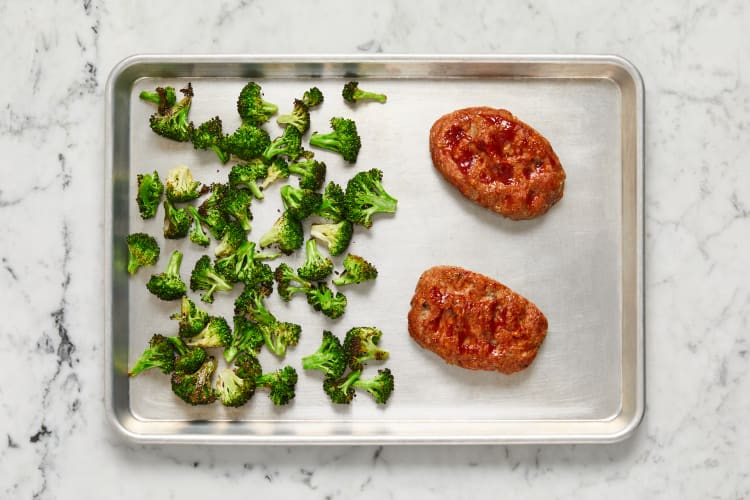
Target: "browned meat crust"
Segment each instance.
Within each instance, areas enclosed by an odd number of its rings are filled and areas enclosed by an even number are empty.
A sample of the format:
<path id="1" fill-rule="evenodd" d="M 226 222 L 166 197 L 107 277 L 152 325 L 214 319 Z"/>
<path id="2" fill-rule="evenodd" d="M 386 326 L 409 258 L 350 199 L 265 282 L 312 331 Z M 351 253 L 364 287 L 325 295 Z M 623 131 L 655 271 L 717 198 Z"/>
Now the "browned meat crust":
<path id="1" fill-rule="evenodd" d="M 433 163 L 440 173 L 465 196 L 479 204 L 512 219 L 528 219 L 544 214 L 551 206 L 562 198 L 566 175 L 557 156 L 548 141 L 539 133 L 506 110 L 487 107 L 473 107 L 458 110 L 441 117 L 432 125 L 429 142 Z"/>
<path id="2" fill-rule="evenodd" d="M 408 317 L 408 327 L 410 335 L 422 347 L 432 351 L 449 363 L 468 369 L 497 371 L 508 374 L 524 369 L 534 360 L 547 331 L 547 320 L 541 311 L 532 303 L 500 283 L 483 275 L 457 267 L 437 266 L 425 271 L 418 281 Z"/>

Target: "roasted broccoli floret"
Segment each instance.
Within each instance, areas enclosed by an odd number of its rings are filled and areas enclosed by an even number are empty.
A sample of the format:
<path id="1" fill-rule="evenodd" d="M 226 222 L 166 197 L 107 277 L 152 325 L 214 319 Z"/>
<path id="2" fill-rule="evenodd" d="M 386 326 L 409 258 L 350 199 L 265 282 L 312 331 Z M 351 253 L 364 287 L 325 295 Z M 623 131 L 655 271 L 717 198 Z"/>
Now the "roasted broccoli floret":
<path id="1" fill-rule="evenodd" d="M 269 397 L 275 405 L 284 405 L 289 403 L 295 396 L 295 388 L 298 378 L 296 370 L 290 366 L 286 366 L 276 371 L 260 375 L 255 380 L 258 387 L 264 387 L 270 390 Z"/>
<path id="2" fill-rule="evenodd" d="M 288 212 L 285 211 L 274 223 L 272 227 L 264 234 L 259 238 L 259 244 L 262 249 L 274 244 L 278 246 L 279 250 L 285 254 L 290 254 L 295 250 L 301 248 L 304 240 L 303 228 L 300 220 L 294 217 Z"/>
<path id="3" fill-rule="evenodd" d="M 383 172 L 378 169 L 371 169 L 358 173 L 348 181 L 344 199 L 344 210 L 345 216 L 350 222 L 361 224 L 368 228 L 372 226 L 372 216 L 377 213 L 396 213 L 397 200 L 388 194 L 382 186 Z"/>
<path id="4" fill-rule="evenodd" d="M 212 376 L 218 366 L 215 357 L 209 356 L 195 373 L 190 374 L 174 372 L 172 375 L 171 382 L 172 391 L 185 402 L 194 405 L 201 405 L 213 403 L 217 397 L 211 382 Z"/>
<path id="5" fill-rule="evenodd" d="M 200 125 L 193 131 L 192 140 L 195 149 L 207 150 L 210 149 L 214 151 L 222 163 L 227 163 L 231 154 L 225 150 L 224 143 L 225 137 L 222 130 L 222 122 L 220 117 L 216 116 Z"/>
<path id="6" fill-rule="evenodd" d="M 294 126 L 302 135 L 310 128 L 310 115 L 308 106 L 301 99 L 295 99 L 294 102 L 292 111 L 288 114 L 280 115 L 277 119 L 277 124 L 284 126 Z"/>
<path id="7" fill-rule="evenodd" d="M 158 259 L 160 254 L 160 249 L 155 239 L 147 233 L 133 233 L 128 235 L 127 242 L 129 257 L 127 268 L 129 274 L 134 275 L 140 267 L 155 265 Z"/>
<path id="8" fill-rule="evenodd" d="M 174 348 L 177 354 L 177 358 L 175 359 L 174 370 L 175 372 L 187 374 L 195 373 L 202 365 L 207 357 L 206 351 L 201 347 L 188 347 L 182 339 L 178 337 L 169 337 L 168 339 Z"/>
<path id="9" fill-rule="evenodd" d="M 338 117 L 333 117 L 330 122 L 333 131 L 326 134 L 315 132 L 310 138 L 310 145 L 338 153 L 349 163 L 355 163 L 361 147 L 361 140 L 358 134 L 355 122 L 349 119 Z"/>
<path id="10" fill-rule="evenodd" d="M 312 87 L 304 93 L 302 100 L 303 103 L 310 109 L 319 105 L 324 101 L 324 97 L 321 91 L 316 87 Z"/>
<path id="11" fill-rule="evenodd" d="M 344 192 L 340 185 L 330 180 L 326 187 L 322 197 L 321 204 L 316 212 L 316 214 L 335 222 L 341 221 L 344 217 L 343 213 L 344 199 Z"/>
<path id="12" fill-rule="evenodd" d="M 199 307 L 187 296 L 183 296 L 182 299 L 180 312 L 172 314 L 170 318 L 179 321 L 179 335 L 182 337 L 191 337 L 200 333 L 207 324 L 209 320 L 209 316 L 207 312 Z"/>
<path id="13" fill-rule="evenodd" d="M 377 347 L 382 334 L 380 330 L 374 327 L 354 327 L 347 332 L 343 345 L 349 366 L 354 370 L 361 370 L 365 362 L 371 360 L 385 360 L 389 357 L 389 353 Z"/>
<path id="14" fill-rule="evenodd" d="M 243 122 L 247 124 L 256 125 L 260 125 L 266 122 L 278 111 L 278 106 L 263 99 L 261 87 L 256 82 L 249 82 L 244 86 L 239 95 L 237 102 L 237 110 Z"/>
<path id="15" fill-rule="evenodd" d="M 254 242 L 245 240 L 231 255 L 217 259 L 215 263 L 216 270 L 223 276 L 232 282 L 247 281 L 253 281 L 254 275 L 258 273 L 269 274 L 260 268 L 268 265 L 261 263 L 259 256 L 267 254 L 257 254 L 255 250 L 256 246 Z"/>
<path id="16" fill-rule="evenodd" d="M 306 257 L 302 266 L 298 268 L 297 272 L 301 278 L 312 281 L 318 281 L 322 280 L 332 273 L 334 266 L 331 259 L 322 255 L 318 249 L 316 239 L 310 238 L 305 245 Z"/>
<path id="17" fill-rule="evenodd" d="M 247 190 L 236 188 L 232 188 L 227 193 L 223 200 L 222 207 L 225 213 L 234 218 L 239 224 L 243 231 L 251 231 L 252 228 L 251 221 L 253 217 L 251 209 L 251 205 L 253 198 L 252 194 Z"/>
<path id="18" fill-rule="evenodd" d="M 263 297 L 270 295 L 270 291 L 266 289 L 260 289 L 246 285 L 242 292 L 235 301 L 234 315 L 247 315 L 249 319 L 259 325 L 273 324 L 278 320 L 267 310 L 263 304 Z"/>
<path id="19" fill-rule="evenodd" d="M 137 174 L 137 178 L 138 190 L 136 199 L 140 214 L 143 219 L 148 219 L 154 217 L 164 191 L 164 187 L 159 178 L 158 172 L 154 170 L 153 174 Z"/>
<path id="20" fill-rule="evenodd" d="M 326 175 L 326 163 L 311 159 L 300 161 L 300 162 L 288 164 L 289 173 L 299 176 L 299 187 L 303 189 L 318 190 L 324 183 Z"/>
<path id="21" fill-rule="evenodd" d="M 340 292 L 335 293 L 324 283 L 319 283 L 306 292 L 307 300 L 310 305 L 317 311 L 319 311 L 330 318 L 335 319 L 343 315 L 347 304 L 347 299 L 345 295 Z"/>
<path id="22" fill-rule="evenodd" d="M 254 395 L 256 386 L 254 378 L 242 378 L 237 375 L 237 369 L 227 368 L 217 373 L 216 390 L 219 399 L 223 405 L 230 407 L 238 407 L 242 406 Z"/>
<path id="23" fill-rule="evenodd" d="M 301 332 L 301 326 L 290 322 L 281 322 L 277 321 L 273 326 L 261 326 L 260 329 L 264 337 L 265 345 L 271 352 L 280 357 L 284 356 L 288 346 L 294 346 L 298 343 Z"/>
<path id="24" fill-rule="evenodd" d="M 180 251 L 176 250 L 171 254 L 169 262 L 164 272 L 152 276 L 146 285 L 148 290 L 162 300 L 175 300 L 180 298 L 186 293 L 186 285 L 181 278 L 179 273 L 183 255 Z"/>
<path id="25" fill-rule="evenodd" d="M 378 272 L 375 266 L 360 256 L 351 254 L 347 254 L 343 262 L 344 272 L 332 281 L 335 285 L 340 286 L 359 283 L 377 278 Z"/>
<path id="26" fill-rule="evenodd" d="M 230 345 L 232 340 L 232 332 L 226 320 L 220 316 L 211 316 L 205 327 L 196 335 L 186 339 L 186 345 L 207 348 L 222 347 L 226 347 Z"/>
<path id="27" fill-rule="evenodd" d="M 290 266 L 285 263 L 280 263 L 276 269 L 274 275 L 277 282 L 277 289 L 281 298 L 285 301 L 290 301 L 292 296 L 296 293 L 306 293 L 312 288 L 312 284 L 308 281 L 300 277 Z"/>
<path id="28" fill-rule="evenodd" d="M 394 378 L 391 372 L 388 368 L 378 370 L 378 375 L 370 379 L 366 379 L 358 378 L 353 385 L 357 388 L 363 389 L 370 393 L 378 404 L 385 404 L 393 392 L 394 386 Z"/>
<path id="29" fill-rule="evenodd" d="M 170 169 L 165 180 L 166 188 L 166 198 L 173 203 L 178 202 L 185 202 L 193 200 L 197 198 L 201 195 L 201 183 L 193 179 L 193 177 L 189 167 L 182 165 Z"/>
<path id="30" fill-rule="evenodd" d="M 192 86 L 189 82 L 187 88 L 180 90 L 185 95 L 181 100 L 172 106 L 166 107 L 162 109 L 161 104 L 158 112 L 151 115 L 149 122 L 151 129 L 159 135 L 169 139 L 181 142 L 187 142 L 191 140 L 193 124 L 188 121 L 188 116 L 191 105 L 193 94 Z"/>
<path id="31" fill-rule="evenodd" d="M 265 150 L 262 155 L 267 162 L 271 162 L 276 156 L 286 156 L 289 160 L 294 161 L 304 154 L 304 150 L 302 147 L 300 131 L 293 127 L 286 127 L 282 135 L 273 139 Z"/>
<path id="32" fill-rule="evenodd" d="M 278 180 L 287 179 L 290 174 L 287 162 L 282 157 L 276 157 L 268 167 L 267 174 L 260 186 L 262 190 L 266 189 L 270 185 Z"/>
<path id="33" fill-rule="evenodd" d="M 329 397 L 333 403 L 340 404 L 349 404 L 356 395 L 353 384 L 360 378 L 361 372 L 358 370 L 352 372 L 345 377 L 336 379 L 337 378 L 326 378 L 323 384 L 323 388 L 325 392 Z"/>
<path id="34" fill-rule="evenodd" d="M 268 173 L 269 167 L 260 160 L 254 160 L 249 163 L 240 164 L 233 166 L 228 177 L 229 183 L 233 188 L 242 185 L 247 187 L 257 199 L 263 199 L 264 195 L 258 181 L 265 179 Z"/>
<path id="35" fill-rule="evenodd" d="M 330 254 L 334 256 L 342 254 L 347 248 L 352 238 L 353 232 L 353 227 L 352 223 L 346 220 L 339 221 L 341 222 L 331 223 L 315 224 L 311 225 L 310 233 L 312 237 L 325 244 L 328 248 Z"/>
<path id="36" fill-rule="evenodd" d="M 171 344 L 165 336 L 158 334 L 154 334 L 149 341 L 149 345 L 142 353 L 128 373 L 131 378 L 146 370 L 153 368 L 159 368 L 163 373 L 167 374 L 173 371 L 175 360 L 173 348 Z"/>
<path id="37" fill-rule="evenodd" d="M 258 127 L 248 124 L 243 124 L 233 133 L 225 137 L 223 144 L 226 151 L 239 158 L 248 161 L 260 157 L 269 146 L 271 142 L 269 134 L 264 130 Z"/>
<path id="38" fill-rule="evenodd" d="M 214 299 L 213 295 L 215 291 L 228 291 L 232 289 L 233 285 L 216 271 L 212 265 L 208 256 L 204 254 L 196 263 L 192 271 L 190 281 L 190 286 L 192 291 L 203 290 L 207 291 L 201 296 L 201 300 L 208 303 L 212 303 Z"/>
<path id="39" fill-rule="evenodd" d="M 223 237 L 228 223 L 228 218 L 223 210 L 223 200 L 229 188 L 227 185 L 215 183 L 211 185 L 211 194 L 200 206 L 198 210 L 202 221 L 211 233 L 214 238 L 219 239 Z"/>
<path id="40" fill-rule="evenodd" d="M 357 81 L 350 81 L 344 85 L 342 92 L 343 99 L 348 102 L 355 103 L 362 100 L 374 100 L 384 104 L 387 99 L 386 95 L 366 91 L 359 88 Z"/>
<path id="41" fill-rule="evenodd" d="M 163 203 L 165 211 L 163 231 L 164 237 L 168 239 L 177 239 L 185 237 L 189 232 L 191 225 L 191 220 L 188 211 L 184 208 L 178 209 L 166 198 Z"/>
<path id="42" fill-rule="evenodd" d="M 237 375 L 243 378 L 255 380 L 262 375 L 262 367 L 257 357 L 252 353 L 248 351 L 239 353 L 234 362 Z"/>
<path id="43" fill-rule="evenodd" d="M 236 221 L 230 220 L 227 224 L 224 234 L 215 249 L 215 255 L 218 257 L 225 257 L 230 255 L 236 251 L 243 242 L 247 241 L 247 239 L 245 231 L 240 223 Z"/>
<path id="44" fill-rule="evenodd" d="M 194 243 L 201 246 L 206 247 L 210 244 L 210 239 L 203 229 L 202 218 L 199 214 L 197 209 L 191 205 L 186 207 L 192 219 L 192 228 L 189 233 L 189 239 Z"/>
<path id="45" fill-rule="evenodd" d="M 264 342 L 271 352 L 279 356 L 284 355 L 288 346 L 297 344 L 301 331 L 301 326 L 286 322 L 279 322 L 267 309 L 263 303 L 263 293 L 251 288 L 246 287 L 242 294 L 235 300 L 235 315 L 241 315 L 246 314 L 251 321 L 255 323 L 263 336 Z"/>
<path id="46" fill-rule="evenodd" d="M 320 370 L 329 378 L 337 379 L 342 376 L 347 366 L 347 359 L 344 353 L 343 348 L 339 339 L 329 331 L 324 331 L 321 344 L 317 351 L 309 355 L 302 358 L 302 365 L 305 370 Z"/>
<path id="47" fill-rule="evenodd" d="M 139 95 L 140 99 L 157 104 L 160 113 L 164 114 L 165 110 L 175 105 L 176 101 L 176 92 L 174 87 L 157 87 L 154 92 L 146 91 L 142 91 Z"/>
<path id="48" fill-rule="evenodd" d="M 315 212 L 321 203 L 322 198 L 321 194 L 309 189 L 300 189 L 289 185 L 281 186 L 280 193 L 283 205 L 287 212 L 293 217 L 301 220 Z"/>
<path id="49" fill-rule="evenodd" d="M 265 342 L 263 334 L 257 324 L 248 320 L 243 316 L 234 316 L 234 329 L 231 343 L 224 351 L 224 357 L 226 361 L 230 363 L 234 360 L 236 356 L 242 352 L 250 352 L 256 355 Z"/>

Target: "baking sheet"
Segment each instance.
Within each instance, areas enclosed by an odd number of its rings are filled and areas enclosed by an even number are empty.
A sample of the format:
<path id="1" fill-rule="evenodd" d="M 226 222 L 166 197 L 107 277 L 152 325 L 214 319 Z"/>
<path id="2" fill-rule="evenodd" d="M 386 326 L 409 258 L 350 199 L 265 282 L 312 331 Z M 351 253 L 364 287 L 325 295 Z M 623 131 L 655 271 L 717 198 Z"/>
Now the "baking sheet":
<path id="1" fill-rule="evenodd" d="M 107 405 L 111 420 L 128 437 L 143 441 L 250 443 L 480 443 L 612 441 L 624 438 L 637 426 L 643 411 L 642 226 L 642 85 L 635 69 L 616 57 L 440 57 L 291 58 L 135 56 L 115 68 L 108 84 L 107 275 Z M 153 106 L 138 99 L 139 91 L 162 85 L 183 86 L 190 80 L 195 93 L 190 117 L 196 124 L 218 114 L 229 131 L 240 123 L 235 108 L 236 95 L 249 78 L 260 83 L 266 98 L 286 113 L 293 99 L 315 84 L 327 96 L 323 106 L 312 111 L 312 130 L 327 130 L 330 116 L 348 116 L 356 120 L 364 146 L 354 167 L 334 154 L 315 149 L 316 156 L 328 165 L 328 179 L 344 184 L 355 172 L 375 167 L 383 170 L 385 188 L 400 201 L 396 216 L 377 216 L 371 230 L 358 227 L 349 250 L 375 262 L 381 274 L 375 282 L 345 289 L 349 302 L 345 316 L 333 321 L 313 312 L 302 297 L 284 304 L 275 294 L 266 301 L 270 310 L 281 319 L 303 325 L 301 341 L 281 362 L 264 350 L 261 359 L 265 370 L 292 363 L 301 375 L 293 404 L 277 408 L 260 392 L 243 408 L 189 407 L 171 395 L 168 378 L 154 369 L 129 381 L 126 373 L 153 333 L 175 334 L 176 322 L 168 319 L 180 304 L 156 301 L 145 289 L 151 268 L 127 279 L 124 237 L 139 230 L 161 237 L 162 211 L 151 221 L 141 221 L 134 203 L 136 173 L 158 170 L 163 179 L 170 168 L 185 163 L 202 182 L 224 181 L 229 168 L 218 163 L 214 154 L 156 136 L 147 125 Z M 474 105 L 505 107 L 541 132 L 552 143 L 567 173 L 565 197 L 544 216 L 532 221 L 511 222 L 466 200 L 431 167 L 427 135 L 433 120 L 452 110 Z M 549 333 L 533 365 L 514 375 L 469 371 L 450 366 L 409 339 L 405 320 L 416 281 L 423 270 L 438 264 L 460 265 L 498 279 L 539 306 L 549 320 Z M 392 355 L 386 364 L 396 376 L 396 389 L 386 407 L 376 405 L 367 394 L 360 394 L 350 406 L 332 405 L 322 391 L 320 372 L 303 372 L 299 359 L 317 348 L 324 328 L 342 337 L 351 326 L 376 325 L 384 331 L 382 344 Z M 273 223 L 281 206 L 276 183 L 266 193 L 266 200 L 253 204 L 253 241 Z M 339 96 L 344 82 L 353 79 L 388 95 L 388 104 L 347 105 Z M 202 250 L 187 240 L 166 241 L 158 267 L 163 267 L 173 248 L 185 252 L 181 274 L 187 276 Z M 203 307 L 231 320 L 234 291 Z M 265 127 L 274 137 L 282 130 L 272 122 Z M 299 264 L 303 251 L 284 261 Z"/>

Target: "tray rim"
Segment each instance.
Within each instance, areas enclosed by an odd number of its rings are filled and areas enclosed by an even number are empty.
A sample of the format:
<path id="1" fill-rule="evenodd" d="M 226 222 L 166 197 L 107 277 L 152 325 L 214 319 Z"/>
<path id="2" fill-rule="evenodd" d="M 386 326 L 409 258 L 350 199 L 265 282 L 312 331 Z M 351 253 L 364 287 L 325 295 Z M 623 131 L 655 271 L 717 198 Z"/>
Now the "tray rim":
<path id="1" fill-rule="evenodd" d="M 104 256 L 104 388 L 105 418 L 121 437 L 140 443 L 185 444 L 333 445 L 412 444 L 535 444 L 614 443 L 631 437 L 644 418 L 646 394 L 645 349 L 644 224 L 645 160 L 644 136 L 645 122 L 645 85 L 639 70 L 627 58 L 612 54 L 363 54 L 144 54 L 133 54 L 118 62 L 112 69 L 107 79 L 105 93 Z M 635 330 L 634 406 L 632 414 L 614 431 L 601 433 L 585 432 L 513 434 L 509 432 L 464 434 L 408 434 L 368 435 L 352 433 L 344 435 L 272 435 L 144 433 L 128 428 L 118 414 L 113 391 L 115 372 L 113 349 L 112 312 L 112 219 L 114 150 L 113 146 L 114 124 L 114 98 L 115 86 L 129 68 L 143 63 L 156 64 L 327 64 L 359 63 L 386 64 L 428 63 L 465 64 L 469 63 L 538 65 L 549 64 L 603 64 L 615 67 L 631 80 L 634 90 L 635 205 L 635 243 Z M 614 422 L 622 413 L 622 406 L 619 413 L 607 419 L 534 420 L 502 420 L 504 426 L 542 422 L 574 427 L 593 422 Z M 407 422 L 412 425 L 419 420 Z"/>

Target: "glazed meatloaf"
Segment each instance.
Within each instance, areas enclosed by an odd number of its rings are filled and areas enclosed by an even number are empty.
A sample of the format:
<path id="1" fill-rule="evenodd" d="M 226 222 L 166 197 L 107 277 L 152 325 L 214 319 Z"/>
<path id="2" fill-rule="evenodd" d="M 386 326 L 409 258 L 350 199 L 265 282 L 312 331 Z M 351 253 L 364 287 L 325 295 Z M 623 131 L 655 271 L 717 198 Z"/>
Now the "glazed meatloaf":
<path id="1" fill-rule="evenodd" d="M 506 110 L 487 107 L 472 107 L 454 111 L 439 118 L 432 126 L 429 139 L 432 161 L 437 170 L 466 197 L 483 206 L 512 219 L 529 219 L 546 213 L 550 207 L 562 198 L 566 175 L 557 156 L 549 143 L 541 134 Z"/>
<path id="2" fill-rule="evenodd" d="M 426 270 L 418 281 L 408 317 L 408 329 L 411 336 L 419 345 L 435 353 L 447 362 L 467 369 L 497 371 L 508 374 L 522 370 L 532 363 L 546 335 L 547 320 L 541 311 L 532 303 L 500 283 L 481 274 L 457 267 L 439 266 Z"/>

